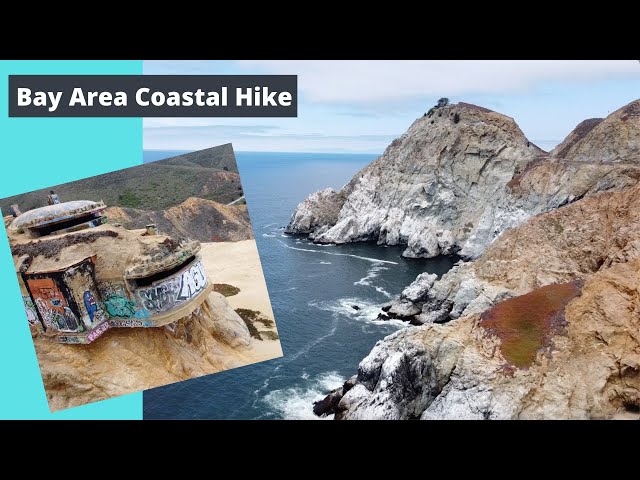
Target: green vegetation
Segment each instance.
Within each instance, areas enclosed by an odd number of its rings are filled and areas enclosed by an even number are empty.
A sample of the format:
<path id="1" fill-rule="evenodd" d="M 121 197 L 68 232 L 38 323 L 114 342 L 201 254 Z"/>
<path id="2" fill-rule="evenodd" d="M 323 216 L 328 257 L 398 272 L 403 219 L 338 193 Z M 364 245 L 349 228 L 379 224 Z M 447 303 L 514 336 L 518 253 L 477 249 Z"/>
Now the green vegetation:
<path id="1" fill-rule="evenodd" d="M 449 103 L 449 99 L 445 97 L 441 97 L 438 101 L 436 105 L 429 109 L 425 116 L 430 117 L 439 109 L 448 105 Z"/>
<path id="2" fill-rule="evenodd" d="M 576 281 L 570 283 L 549 285 L 535 290 L 524 295 L 505 300 L 482 314 L 480 324 L 490 332 L 499 337 L 501 353 L 510 364 L 519 368 L 527 368 L 534 362 L 539 351 L 550 346 L 551 337 L 555 334 L 561 333 L 566 322 L 564 315 L 565 307 L 570 301 L 581 293 L 581 282 Z"/>
<path id="3" fill-rule="evenodd" d="M 262 323 L 265 327 L 271 328 L 270 327 L 275 327 L 275 322 L 272 320 L 268 318 L 261 316 L 255 321 Z"/>
<path id="4" fill-rule="evenodd" d="M 143 165 L 65 184 L 49 187 L 24 194 L 6 198 L 0 201 L 0 207 L 4 214 L 8 214 L 10 204 L 17 203 L 23 212 L 35 208 L 46 206 L 49 190 L 53 189 L 59 196 L 61 202 L 73 200 L 102 200 L 109 206 L 127 207 L 145 210 L 164 210 L 181 203 L 191 196 L 215 201 L 225 204 L 237 199 L 241 194 L 239 175 L 229 181 L 229 173 L 237 173 L 237 168 L 231 145 L 228 144 Z"/>
<path id="5" fill-rule="evenodd" d="M 443 97 L 439 99 L 436 105 L 436 108 L 441 108 L 448 105 L 449 104 L 449 100 L 447 97 Z"/>
<path id="6" fill-rule="evenodd" d="M 134 192 L 127 189 L 122 193 L 118 197 L 119 205 L 123 207 L 138 208 L 143 204 L 143 200 Z"/>
<path id="7" fill-rule="evenodd" d="M 249 309 L 239 308 L 235 310 L 235 311 L 244 321 L 252 337 L 261 340 L 275 340 L 280 339 L 276 331 L 260 331 L 256 328 L 255 323 L 261 323 L 267 328 L 275 327 L 274 321 L 263 316 L 259 311 Z"/>
<path id="8" fill-rule="evenodd" d="M 240 292 L 240 289 L 232 285 L 226 284 L 214 284 L 214 291 L 220 293 L 224 296 L 226 297 L 230 297 L 236 295 Z"/>
<path id="9" fill-rule="evenodd" d="M 262 332 L 261 334 L 264 339 L 269 340 L 277 340 L 279 339 L 279 335 L 275 332 L 271 331 L 266 331 L 268 332 Z"/>
<path id="10" fill-rule="evenodd" d="M 250 333 L 251 337 L 262 340 L 260 333 L 254 325 L 254 323 L 260 314 L 260 312 L 254 310 L 239 308 L 235 310 L 238 315 L 242 318 L 246 325 Z"/>

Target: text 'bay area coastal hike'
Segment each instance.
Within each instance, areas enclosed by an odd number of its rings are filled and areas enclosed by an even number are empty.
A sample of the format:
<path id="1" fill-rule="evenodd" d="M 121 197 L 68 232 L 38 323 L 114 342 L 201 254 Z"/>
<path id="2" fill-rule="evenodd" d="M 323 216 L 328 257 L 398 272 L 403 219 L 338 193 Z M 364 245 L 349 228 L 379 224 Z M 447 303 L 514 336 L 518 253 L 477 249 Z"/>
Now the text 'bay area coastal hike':
<path id="1" fill-rule="evenodd" d="M 411 258 L 456 254 L 464 258 L 438 281 L 437 276 L 423 273 L 395 300 L 381 309 L 380 318 L 400 318 L 416 326 L 398 331 L 378 342 L 350 380 L 314 406 L 318 415 L 335 414 L 336 419 L 574 419 L 636 417 L 640 409 L 640 132 L 640 99 L 603 118 L 583 120 L 551 153 L 542 150 L 528 140 L 512 118 L 482 107 L 464 103 L 450 104 L 444 100 L 412 124 L 406 133 L 392 142 L 381 156 L 363 169 L 338 192 L 328 189 L 311 194 L 294 212 L 286 232 L 307 235 L 318 244 L 375 241 L 382 245 L 406 245 L 403 255 Z"/>

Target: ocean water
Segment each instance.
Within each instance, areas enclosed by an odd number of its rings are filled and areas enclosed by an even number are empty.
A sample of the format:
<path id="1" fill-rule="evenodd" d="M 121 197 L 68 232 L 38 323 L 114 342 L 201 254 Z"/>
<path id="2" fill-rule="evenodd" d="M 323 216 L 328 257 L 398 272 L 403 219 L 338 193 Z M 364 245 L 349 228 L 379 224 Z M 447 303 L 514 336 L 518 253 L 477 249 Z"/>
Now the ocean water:
<path id="1" fill-rule="evenodd" d="M 144 395 L 144 419 L 314 419 L 311 405 L 356 372 L 358 363 L 366 356 L 378 340 L 400 328 L 408 328 L 401 321 L 377 321 L 380 306 L 399 294 L 419 273 L 427 271 L 441 275 L 450 269 L 455 260 L 448 257 L 412 260 L 401 258 L 402 247 L 384 247 L 369 243 L 329 246 L 315 245 L 303 238 L 283 234 L 283 230 L 297 204 L 311 192 L 328 187 L 339 189 L 356 173 L 377 156 L 363 154 L 315 154 L 235 152 L 284 354 L 283 358 L 273 360 L 146 391 Z M 145 152 L 145 161 L 152 161 L 183 153 L 173 152 Z"/>

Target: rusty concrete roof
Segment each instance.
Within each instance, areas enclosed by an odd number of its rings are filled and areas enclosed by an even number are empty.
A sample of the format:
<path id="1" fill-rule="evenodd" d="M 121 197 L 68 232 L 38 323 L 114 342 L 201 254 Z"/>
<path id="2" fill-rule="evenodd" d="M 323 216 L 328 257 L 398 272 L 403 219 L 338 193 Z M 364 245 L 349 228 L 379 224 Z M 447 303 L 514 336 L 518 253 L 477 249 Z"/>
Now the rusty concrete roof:
<path id="1" fill-rule="evenodd" d="M 90 211 L 106 208 L 104 202 L 97 202 L 86 200 L 79 200 L 66 202 L 34 209 L 21 214 L 13 221 L 11 226 L 16 229 L 31 228 L 66 220 Z"/>

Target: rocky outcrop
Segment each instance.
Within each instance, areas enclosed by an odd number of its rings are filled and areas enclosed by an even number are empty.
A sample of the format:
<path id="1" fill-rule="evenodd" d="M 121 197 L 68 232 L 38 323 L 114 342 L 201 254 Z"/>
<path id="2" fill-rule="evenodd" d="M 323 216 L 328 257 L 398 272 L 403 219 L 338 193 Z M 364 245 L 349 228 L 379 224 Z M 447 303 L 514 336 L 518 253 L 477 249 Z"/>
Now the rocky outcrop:
<path id="1" fill-rule="evenodd" d="M 322 233 L 327 229 L 329 225 L 334 225 L 338 220 L 340 211 L 345 201 L 345 194 L 336 192 L 330 188 L 311 194 L 297 208 L 286 231 L 289 233 L 308 234 L 315 236 Z"/>
<path id="2" fill-rule="evenodd" d="M 478 258 L 497 237 L 531 217 L 569 204 L 602 191 L 622 190 L 637 183 L 640 178 L 640 124 L 638 120 L 639 100 L 616 111 L 604 120 L 592 119 L 581 123 L 557 149 L 549 156 L 527 140 L 512 119 L 492 111 L 467 104 L 450 105 L 416 121 L 403 136 L 393 142 L 382 156 L 360 172 L 339 193 L 324 191 L 313 195 L 299 205 L 286 231 L 309 234 L 316 242 L 337 243 L 375 239 L 381 244 L 406 244 L 405 257 L 429 257 L 456 252 L 469 259 Z"/>
<path id="3" fill-rule="evenodd" d="M 343 396 L 354 386 L 357 381 L 357 376 L 355 375 L 350 378 L 341 386 L 332 391 L 323 399 L 314 403 L 313 410 L 314 414 L 318 416 L 326 416 L 335 414 L 339 403 Z"/>
<path id="4" fill-rule="evenodd" d="M 461 247 L 474 230 L 477 219 L 481 217 L 486 203 L 499 192 L 517 174 L 544 152 L 528 141 L 512 118 L 465 103 L 438 108 L 430 115 L 416 120 L 406 133 L 392 143 L 380 157 L 363 170 L 339 193 L 325 191 L 314 194 L 298 206 L 287 229 L 293 233 L 310 233 L 316 242 L 339 243 L 364 240 L 374 240 L 386 245 L 407 244 L 404 256 L 413 257 L 424 256 L 429 257 L 453 252 Z"/>
<path id="5" fill-rule="evenodd" d="M 640 184 L 620 192 L 604 192 L 596 196 L 583 199 L 565 207 L 532 218 L 523 224 L 506 232 L 487 249 L 483 256 L 473 262 L 460 262 L 441 278 L 430 285 L 427 281 L 413 301 L 403 293 L 389 309 L 412 309 L 416 318 L 404 318 L 415 323 L 442 323 L 462 316 L 480 312 L 505 299 L 546 285 L 571 281 L 585 277 L 602 269 L 640 257 Z M 422 283 L 423 273 L 405 292 Z"/>
<path id="6" fill-rule="evenodd" d="M 595 126 L 582 138 L 573 145 L 564 156 L 575 161 L 592 161 L 612 163 L 625 163 L 631 160 L 640 165 L 640 100 L 636 100 L 610 114 L 606 119 Z"/>
<path id="7" fill-rule="evenodd" d="M 35 334 L 34 342 L 51 410 L 55 411 L 163 385 L 252 363 L 249 347 L 250 335 L 245 324 L 229 305 L 223 296 L 212 292 L 206 302 L 191 315 L 161 328 L 121 328 L 108 330 L 100 341 L 89 345 L 68 345 L 53 342 L 43 335 Z"/>
<path id="8" fill-rule="evenodd" d="M 640 316 L 637 300 L 640 294 L 640 259 L 616 265 L 590 276 L 579 295 L 553 313 L 561 315 L 561 327 L 550 331 L 546 343 L 534 340 L 535 360 L 526 368 L 518 367 L 505 351 L 504 342 L 495 331 L 484 326 L 481 314 L 468 315 L 444 325 L 431 325 L 401 330 L 379 342 L 359 366 L 357 384 L 338 402 L 336 419 L 570 419 L 613 418 L 637 414 L 640 404 Z M 511 325 L 508 334 L 517 338 L 517 347 L 531 350 L 529 337 L 533 321 L 531 317 L 523 326 Z M 556 285 L 532 291 L 534 302 L 553 300 Z M 512 319 L 502 311 L 501 324 L 507 324 Z"/>
<path id="9" fill-rule="evenodd" d="M 555 157 L 564 158 L 572 147 L 579 141 L 583 139 L 586 135 L 590 133 L 592 129 L 603 121 L 603 118 L 592 118 L 580 122 L 568 136 L 550 152 L 550 155 Z"/>

